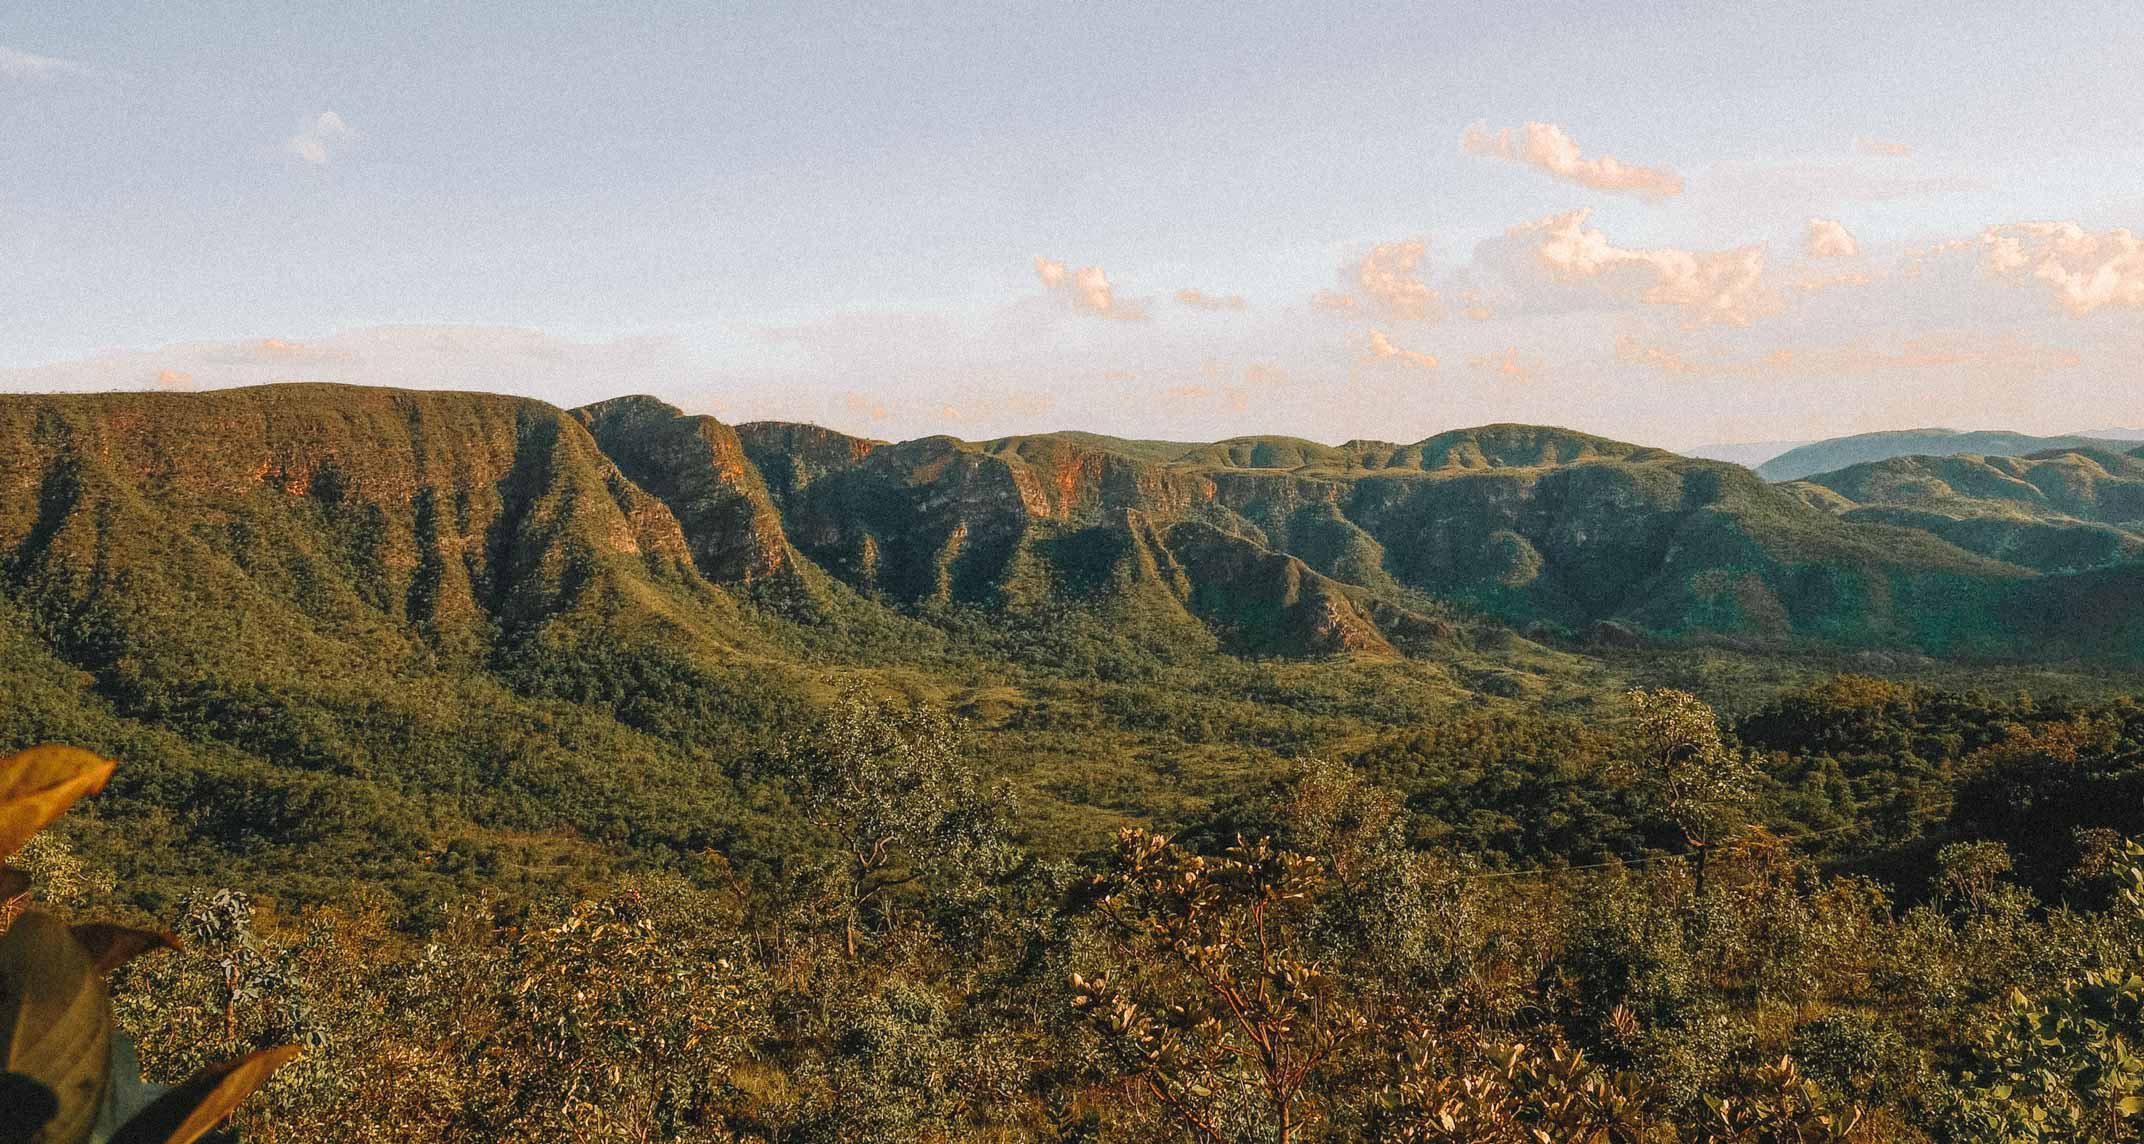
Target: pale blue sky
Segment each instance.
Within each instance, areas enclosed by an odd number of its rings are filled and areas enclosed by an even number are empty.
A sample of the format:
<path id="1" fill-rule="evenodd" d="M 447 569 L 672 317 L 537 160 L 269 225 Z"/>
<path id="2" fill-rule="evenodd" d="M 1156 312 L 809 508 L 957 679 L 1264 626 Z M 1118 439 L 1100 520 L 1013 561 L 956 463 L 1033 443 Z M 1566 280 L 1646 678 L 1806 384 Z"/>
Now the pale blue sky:
<path id="1" fill-rule="evenodd" d="M 2144 229 L 2144 17 L 2133 4 L 1842 4 L 1084 5 L 753 5 L 204 4 L 11 4 L 0 10 L 0 361 L 7 388 L 232 383 L 291 377 L 518 389 L 563 402 L 647 389 L 729 417 L 789 415 L 880 435 L 1083 427 L 1116 432 L 1416 437 L 1464 421 L 1547 418 L 1666 443 L 1801 436 L 1927 419 L 2052 429 L 2144 420 L 2144 265 L 2116 228 Z M 1507 229 L 1580 209 L 1616 251 L 1709 253 L 1762 244 L 1750 311 L 1722 321 L 1667 261 L 1628 258 L 1549 273 Z M 1679 175 L 1684 193 L 1653 200 L 1459 147 L 1464 130 L 1552 123 L 1584 152 Z M 1380 243 L 1427 242 L 1409 274 L 1439 295 L 1436 315 L 1377 313 L 1355 269 Z M 1037 278 L 1036 256 L 1104 270 L 1124 322 Z M 2085 243 L 2027 235 L 2023 265 L 1995 269 L 1989 229 L 2032 220 L 2075 220 Z M 1858 243 L 1851 259 L 1804 259 L 1803 235 L 1816 216 L 1839 220 Z M 1245 299 L 1241 310 L 1200 310 L 1171 300 L 1184 287 Z M 1971 244 L 1905 274 L 1907 250 L 1957 240 Z M 2064 300 L 2047 266 L 2105 294 Z M 1361 296 L 1351 313 L 1314 305 L 1320 290 Z M 1870 279 L 1804 291 L 1818 272 Z M 1465 317 L 1467 290 L 1490 300 L 1487 319 Z"/>

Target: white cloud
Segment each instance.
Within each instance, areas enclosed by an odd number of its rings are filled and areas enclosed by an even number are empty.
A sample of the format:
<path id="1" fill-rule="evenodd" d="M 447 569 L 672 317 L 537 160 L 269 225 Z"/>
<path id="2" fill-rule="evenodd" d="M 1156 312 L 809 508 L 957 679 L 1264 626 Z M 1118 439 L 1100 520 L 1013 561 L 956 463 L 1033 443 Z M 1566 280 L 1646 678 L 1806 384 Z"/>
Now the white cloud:
<path id="1" fill-rule="evenodd" d="M 284 151 L 295 158 L 314 165 L 324 166 L 341 157 L 361 136 L 335 111 L 327 110 L 306 121 L 299 131 L 284 142 Z"/>
<path id="2" fill-rule="evenodd" d="M 1812 259 L 1853 257 L 1859 253 L 1858 243 L 1839 221 L 1822 218 L 1810 218 L 1804 245 L 1805 256 Z"/>
<path id="3" fill-rule="evenodd" d="M 1628 164 L 1609 154 L 1585 159 L 1577 142 L 1557 124 L 1530 121 L 1515 133 L 1510 128 L 1492 132 L 1480 124 L 1469 128 L 1462 137 L 1461 147 L 1470 154 L 1504 158 L 1532 166 L 1562 180 L 1597 190 L 1632 193 L 1656 199 L 1676 196 L 1683 192 L 1683 179 L 1671 169 Z"/>
<path id="4" fill-rule="evenodd" d="M 1439 362 L 1433 355 L 1404 348 L 1393 343 L 1382 330 L 1369 330 L 1367 359 L 1373 361 L 1387 361 L 1422 370 L 1435 370 L 1439 368 Z"/>
<path id="5" fill-rule="evenodd" d="M 1187 287 L 1178 291 L 1174 297 L 1178 303 L 1198 309 L 1240 311 L 1247 309 L 1247 300 L 1241 295 L 1216 296 L 1207 294 L 1200 289 Z"/>
<path id="6" fill-rule="evenodd" d="M 1076 309 L 1108 319 L 1128 321 L 1147 321 L 1149 316 L 1144 304 L 1117 297 L 1104 271 L 1096 265 L 1072 270 L 1063 262 L 1036 255 L 1033 265 L 1038 278 L 1050 292 L 1066 300 Z"/>
<path id="7" fill-rule="evenodd" d="M 1345 292 L 1322 290 L 1313 297 L 1312 304 L 1321 309 L 1403 321 L 1432 321 L 1441 317 L 1439 293 L 1421 280 L 1420 273 L 1428 249 L 1424 240 L 1412 239 L 1379 244 L 1361 259 L 1344 267 L 1340 273 Z"/>
<path id="8" fill-rule="evenodd" d="M 1503 351 L 1469 357 L 1468 365 L 1478 371 L 1488 374 L 1500 382 L 1523 385 L 1539 380 L 1544 365 L 1538 358 L 1521 353 L 1516 346 L 1507 346 Z"/>
<path id="9" fill-rule="evenodd" d="M 82 74 L 88 72 L 86 66 L 75 61 L 54 57 L 39 55 L 0 45 L 0 78 L 27 81 L 43 81 L 62 74 Z"/>
<path id="10" fill-rule="evenodd" d="M 1774 299 L 1763 280 L 1765 258 L 1763 246 L 1747 246 L 1718 251 L 1692 251 L 1675 248 L 1631 249 L 1614 246 L 1600 230 L 1586 227 L 1591 211 L 1582 209 L 1513 227 L 1506 237 L 1530 250 L 1535 266 L 1563 285 L 1590 281 L 1611 298 L 1679 308 L 1689 324 L 1747 325 L 1774 306 Z"/>
<path id="11" fill-rule="evenodd" d="M 1979 236 L 1983 272 L 1995 278 L 2031 278 L 2044 283 L 2067 313 L 2078 318 L 2102 307 L 2144 308 L 2144 240 L 2123 227 L 2097 235 L 2072 222 L 2021 222 L 1987 229 Z"/>

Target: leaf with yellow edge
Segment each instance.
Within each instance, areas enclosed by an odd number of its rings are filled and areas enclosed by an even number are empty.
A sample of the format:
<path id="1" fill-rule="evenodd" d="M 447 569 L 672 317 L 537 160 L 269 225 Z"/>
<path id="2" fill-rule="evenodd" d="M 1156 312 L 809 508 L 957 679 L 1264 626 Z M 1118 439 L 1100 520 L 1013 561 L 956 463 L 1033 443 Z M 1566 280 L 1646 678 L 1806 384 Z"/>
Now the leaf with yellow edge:
<path id="1" fill-rule="evenodd" d="M 164 1094 L 124 1125 L 109 1144 L 191 1144 L 220 1124 L 279 1067 L 299 1054 L 299 1046 L 287 1045 L 258 1051 L 204 1070 L 188 1081 Z"/>
<path id="2" fill-rule="evenodd" d="M 64 746 L 38 746 L 0 761 L 0 860 L 13 854 L 36 833 L 83 796 L 101 791 L 116 767 L 114 763 L 84 751 Z"/>
<path id="3" fill-rule="evenodd" d="M 178 938 L 168 932 L 140 929 L 109 923 L 93 922 L 71 926 L 71 933 L 90 955 L 99 973 L 107 975 L 140 955 L 154 950 L 179 948 Z"/>
<path id="4" fill-rule="evenodd" d="M 40 1140 L 53 1144 L 70 1144 L 87 1139 L 109 1086 L 110 1011 L 103 981 L 90 956 L 75 940 L 64 923 L 40 909 L 27 910 L 0 938 L 0 1071 L 19 1074 L 46 1088 L 57 1104 Z"/>

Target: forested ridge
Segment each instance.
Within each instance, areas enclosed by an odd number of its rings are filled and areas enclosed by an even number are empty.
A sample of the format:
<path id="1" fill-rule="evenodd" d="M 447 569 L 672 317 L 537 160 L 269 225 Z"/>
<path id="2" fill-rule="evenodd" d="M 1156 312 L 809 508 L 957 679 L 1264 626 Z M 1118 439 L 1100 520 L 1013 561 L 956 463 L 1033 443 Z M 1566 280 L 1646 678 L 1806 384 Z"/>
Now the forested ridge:
<path id="1" fill-rule="evenodd" d="M 2034 481 L 2069 493 L 1998 511 L 1974 485 L 1988 465 L 1926 462 L 1775 487 L 1738 468 L 1542 427 L 1489 426 L 1406 445 L 1251 439 L 1197 446 L 1057 434 L 989 442 L 870 442 L 803 425 L 725 425 L 633 398 L 573 411 L 493 396 L 288 385 L 215 394 L 0 398 L 0 750 L 61 741 L 118 761 L 110 783 L 16 856 L 48 909 L 176 931 L 186 948 L 139 958 L 113 977 L 114 1012 L 153 1081 L 285 1042 L 305 1048 L 240 1114 L 249 1138 L 299 1140 L 2112 1140 L 2132 1138 L 2144 930 L 2134 838 L 2144 838 L 2134 547 L 2120 541 L 2134 458 L 2080 455 L 2001 464 L 2014 503 Z M 2027 523 L 2061 561 L 1901 522 L 1909 492 L 1922 512 Z"/>

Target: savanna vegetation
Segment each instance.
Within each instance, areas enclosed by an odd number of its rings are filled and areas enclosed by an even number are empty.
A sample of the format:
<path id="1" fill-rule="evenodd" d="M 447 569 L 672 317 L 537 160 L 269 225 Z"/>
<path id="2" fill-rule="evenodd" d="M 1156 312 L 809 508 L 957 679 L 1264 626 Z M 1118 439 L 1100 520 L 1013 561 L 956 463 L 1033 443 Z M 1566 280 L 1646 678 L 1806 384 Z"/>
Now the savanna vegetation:
<path id="1" fill-rule="evenodd" d="M 1499 1141 L 2126 1140 L 2144 1107 L 2144 851 L 2139 848 L 2144 709 L 2132 702 L 2038 703 L 1844 676 L 1794 689 L 1727 721 L 1686 691 L 1635 690 L 1625 717 L 1596 723 L 1494 714 L 1437 718 L 1330 758 L 1307 753 L 1280 776 L 1164 834 L 1131 826 L 1105 845 L 1066 856 L 1022 842 L 1014 792 L 975 766 L 961 721 L 929 705 L 850 694 L 821 715 L 761 776 L 794 807 L 798 843 L 783 859 L 744 869 L 711 850 L 691 862 L 618 869 L 575 892 L 483 879 L 416 905 L 362 882 L 302 904 L 210 882 L 167 898 L 133 893 L 95 856 L 93 813 L 61 821 L 11 860 L 35 881 L 39 915 L 111 918 L 176 933 L 181 948 L 143 955 L 114 972 L 111 1011 L 152 1081 L 185 1077 L 214 1060 L 292 1045 L 302 1048 L 238 1113 L 247 1138 L 297 1140 L 1346 1140 Z"/>

